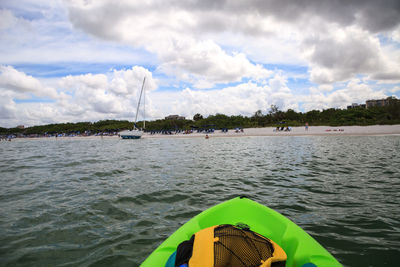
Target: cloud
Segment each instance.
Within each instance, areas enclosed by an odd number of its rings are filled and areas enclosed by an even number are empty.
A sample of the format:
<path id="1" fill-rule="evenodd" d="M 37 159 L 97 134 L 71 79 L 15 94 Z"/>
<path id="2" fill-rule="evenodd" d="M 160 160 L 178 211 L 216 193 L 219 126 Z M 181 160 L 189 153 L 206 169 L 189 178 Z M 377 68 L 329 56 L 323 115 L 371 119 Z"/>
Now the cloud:
<path id="1" fill-rule="evenodd" d="M 302 45 L 304 49 L 305 58 L 308 58 L 311 66 L 310 77 L 311 81 L 322 84 L 331 83 L 348 80 L 359 74 L 369 75 L 371 79 L 379 80 L 392 79 L 400 80 L 400 65 L 398 61 L 394 61 L 382 49 L 378 38 L 372 36 L 367 32 L 355 27 L 343 28 L 331 27 L 330 34 L 326 34 L 311 36 L 304 40 Z"/>
<path id="2" fill-rule="evenodd" d="M 382 1 L 378 2 L 373 0 L 362 1 L 352 0 L 353 1 L 343 0 L 334 1 L 326 0 L 286 1 L 274 0 L 268 1 L 255 1 L 246 7 L 247 1 L 240 1 L 235 10 L 247 10 L 250 12 L 258 12 L 264 15 L 269 15 L 278 18 L 283 21 L 294 23 L 302 22 L 312 17 L 322 18 L 331 23 L 336 23 L 344 27 L 356 24 L 369 31 L 374 32 L 383 31 L 391 29 L 400 23 L 400 6 L 398 1 L 394 0 Z M 235 7 L 236 3 L 230 5 Z"/>
<path id="3" fill-rule="evenodd" d="M 174 76 L 179 80 L 193 83 L 195 88 L 211 87 L 218 83 L 228 83 L 240 81 L 244 78 L 258 79 L 268 77 L 271 73 L 260 65 L 251 63 L 244 54 L 239 52 L 227 53 L 217 44 L 213 40 L 194 35 L 199 31 L 198 22 L 208 18 L 195 17 L 197 14 L 176 5 L 172 8 L 162 2 L 151 2 L 141 5 L 130 2 L 122 2 L 118 6 L 106 1 L 98 1 L 87 4 L 77 1 L 69 5 L 69 15 L 74 26 L 80 28 L 93 35 L 109 40 L 119 40 L 136 46 L 143 47 L 152 53 L 157 54 L 160 64 L 157 70 L 165 74 Z M 102 20 L 97 19 L 103 16 Z"/>
<path id="4" fill-rule="evenodd" d="M 130 69 L 124 70 L 113 70 L 106 74 L 89 74 L 73 76 L 70 75 L 61 79 L 59 84 L 63 91 L 68 92 L 61 104 L 65 113 L 85 116 L 93 112 L 98 114 L 98 116 L 124 117 L 133 116 L 131 115 L 136 109 L 136 105 L 144 76 L 147 80 L 145 86 L 148 91 L 154 90 L 157 86 L 150 72 L 144 68 L 135 66 Z"/>
<path id="5" fill-rule="evenodd" d="M 70 75 L 48 81 L 55 85 L 59 92 L 52 87 L 47 86 L 40 81 L 28 75 L 9 66 L 0 66 L 0 92 L 1 116 L 8 127 L 13 127 L 18 124 L 35 124 L 84 121 L 94 121 L 107 118 L 112 119 L 133 119 L 135 114 L 140 91 L 144 77 L 146 77 L 146 90 L 148 94 L 157 88 L 157 81 L 152 77 L 152 73 L 143 67 L 135 66 L 129 69 L 113 70 L 103 74 Z M 38 96 L 54 100 L 48 103 L 36 101 Z M 147 113 L 149 114 L 153 109 L 149 105 Z M 20 102 L 15 99 L 26 99 Z M 142 109 L 139 115 L 143 117 Z M 147 104 L 152 103 L 148 99 Z"/>
<path id="6" fill-rule="evenodd" d="M 105 119 L 127 119 L 132 121 L 135 115 L 143 75 L 146 75 L 146 119 L 158 119 L 171 114 L 179 114 L 191 119 L 195 113 L 200 113 L 205 116 L 220 113 L 228 115 L 241 115 L 252 116 L 257 109 L 267 114 L 270 105 L 276 105 L 282 110 L 293 109 L 299 111 L 301 102 L 305 112 L 314 109 L 324 109 L 333 107 L 344 108 L 351 103 L 363 103 L 369 99 L 377 99 L 386 97 L 385 90 L 378 91 L 373 89 L 367 80 L 353 79 L 340 89 L 329 86 L 311 87 L 308 93 L 300 94 L 294 92 L 288 85 L 287 77 L 281 72 L 276 72 L 268 79 L 262 83 L 247 82 L 212 90 L 197 90 L 193 88 L 187 88 L 181 91 L 169 91 L 157 90 L 157 80 L 153 78 L 151 72 L 141 67 L 135 66 L 129 69 L 113 70 L 103 74 L 70 75 L 57 80 L 59 93 L 55 103 L 23 103 L 17 104 L 12 100 L 15 96 L 14 90 L 0 90 L 2 118 L 4 126 L 13 127 L 19 124 L 30 125 L 48 123 L 87 121 L 95 121 Z M 141 107 L 138 120 L 143 120 L 143 110 Z M 398 92 L 398 87 L 393 87 L 393 92 Z"/>
<path id="7" fill-rule="evenodd" d="M 99 113 L 112 114 L 112 113 L 121 112 L 121 107 L 116 100 L 114 95 L 107 93 L 108 81 L 106 75 L 102 74 L 92 75 L 94 74 L 85 74 L 87 75 L 72 76 L 68 76 L 62 79 L 60 84 L 67 92 L 73 92 L 73 97 L 70 97 L 70 102 L 63 102 L 63 106 L 69 110 L 71 110 L 78 115 L 83 115 L 88 110 L 92 110 Z"/>
<path id="8" fill-rule="evenodd" d="M 16 94 L 21 95 L 27 93 L 31 93 L 37 96 L 42 97 L 46 97 L 55 98 L 57 97 L 57 93 L 55 89 L 51 87 L 47 87 L 43 85 L 39 80 L 15 69 L 11 66 L 6 66 L 0 65 L 0 88 L 4 90 L 8 90 L 13 92 Z"/>
<path id="9" fill-rule="evenodd" d="M 389 35 L 391 39 L 398 43 L 400 43 L 400 26 L 398 27 L 394 30 L 392 31 L 390 35 Z"/>
<path id="10" fill-rule="evenodd" d="M 82 62 L 97 63 L 127 64 L 131 65 L 133 61 L 137 64 L 154 64 L 155 60 L 154 56 L 140 48 L 136 49 L 130 46 L 113 42 L 105 42 L 92 37 L 81 31 L 76 31 L 68 20 L 67 11 L 61 0 L 45 1 L 28 1 L 22 0 L 17 2 L 13 1 L 7 1 L 0 3 L 0 38 L 2 41 L 0 44 L 1 64 L 15 65 L 16 64 L 31 64 L 66 63 L 73 62 L 74 66 Z"/>
<path id="11" fill-rule="evenodd" d="M 179 92 L 156 91 L 157 82 L 152 78 L 151 73 L 140 67 L 134 67 L 127 70 L 115 70 L 107 74 L 68 76 L 61 79 L 59 84 L 64 91 L 73 92 L 71 95 L 67 95 L 58 105 L 63 109 L 63 113 L 83 117 L 87 117 L 91 113 L 97 113 L 97 117 L 105 116 L 119 118 L 127 118 L 131 120 L 135 115 L 143 73 L 146 73 L 146 107 L 146 117 L 154 119 L 177 113 L 191 118 L 196 113 L 201 112 L 205 115 L 220 113 L 232 115 L 237 113 L 250 114 L 271 104 L 278 98 L 284 104 L 286 100 L 281 100 L 291 91 L 284 88 L 285 95 L 281 95 L 279 86 L 285 87 L 285 81 L 281 84 L 276 84 L 274 90 L 267 86 L 259 86 L 253 82 L 245 83 L 232 87 L 228 87 L 221 90 L 196 90 L 188 88 Z M 143 118 L 142 109 L 139 115 Z"/>
<path id="12" fill-rule="evenodd" d="M 290 1 L 273 0 L 263 1 L 254 0 L 249 2 L 244 0 L 238 1 L 180 1 L 176 0 L 136 2 L 128 1 L 119 1 L 117 5 L 113 1 L 103 0 L 92 1 L 76 0 L 67 2 L 70 18 L 74 25 L 103 38 L 110 39 L 121 38 L 122 34 L 124 39 L 138 40 L 142 29 L 149 30 L 148 35 L 154 32 L 168 32 L 162 36 L 177 33 L 187 34 L 191 31 L 195 34 L 207 32 L 222 32 L 227 31 L 258 35 L 263 35 L 272 29 L 267 24 L 273 20 L 289 24 L 303 24 L 310 20 L 319 19 L 345 27 L 353 25 L 357 25 L 363 29 L 374 33 L 391 30 L 400 24 L 400 3 L 396 0 L 386 0 L 382 1 L 368 0 L 364 1 L 352 0 L 340 0 L 336 1 L 322 0 Z M 135 31 L 127 32 L 127 26 L 134 26 Z M 107 27 L 104 26 L 112 20 L 113 24 Z M 142 36 L 143 40 L 149 37 Z"/>
<path id="13" fill-rule="evenodd" d="M 393 88 L 388 91 L 392 93 L 400 92 L 400 86 L 397 86 L 393 87 Z"/>
<path id="14" fill-rule="evenodd" d="M 0 9 L 0 31 L 3 31 L 9 29 L 14 25 L 17 18 L 16 18 L 10 10 L 2 9 Z"/>
<path id="15" fill-rule="evenodd" d="M 248 54 L 257 62 L 264 62 L 273 58 L 266 52 L 259 52 L 264 47 L 280 55 L 286 54 L 278 48 L 284 44 L 289 51 L 304 50 L 303 57 L 292 54 L 295 61 L 300 62 L 304 60 L 310 64 L 310 79 L 317 83 L 332 83 L 350 79 L 359 73 L 370 75 L 370 79 L 398 79 L 400 75 L 400 67 L 398 62 L 393 63 L 389 56 L 382 51 L 380 41 L 374 34 L 380 32 L 395 32 L 400 23 L 400 4 L 396 0 L 379 2 L 371 0 L 365 1 L 322 1 L 318 0 L 298 1 L 193 1 L 185 2 L 173 0 L 167 1 L 148 1 L 140 4 L 129 1 L 121 1 L 117 4 L 107 0 L 91 1 L 68 1 L 69 17 L 74 26 L 91 34 L 107 40 L 119 40 L 145 49 L 157 55 L 160 61 L 158 70 L 177 79 L 192 83 L 195 88 L 209 88 L 218 83 L 238 82 L 245 78 L 267 78 L 271 73 L 261 65 L 252 63 L 247 58 Z M 237 40 L 243 37 L 254 38 L 252 42 L 260 45 L 245 45 Z M 223 45 L 239 49 L 230 54 L 220 46 Z M 226 40 L 216 37 L 221 34 L 232 38 Z"/>
<path id="16" fill-rule="evenodd" d="M 238 82 L 245 78 L 251 78 L 255 80 L 264 79 L 268 77 L 271 73 L 260 65 L 256 65 L 249 62 L 245 55 L 241 53 L 236 53 L 230 56 L 211 40 L 196 42 L 192 39 L 186 39 L 186 42 L 183 41 L 175 42 L 170 51 L 162 51 L 160 55 L 163 63 L 157 68 L 166 74 L 175 76 L 180 80 L 191 82 L 197 88 L 207 88 L 211 87 L 216 83 L 223 83 Z"/>
<path id="17" fill-rule="evenodd" d="M 10 96 L 6 94 L 2 91 L 0 91 L 0 119 L 4 121 L 8 121 L 15 118 L 16 117 L 17 109 L 15 104 Z"/>
<path id="18" fill-rule="evenodd" d="M 380 99 L 388 97 L 383 90 L 376 91 L 369 85 L 361 80 L 357 79 L 352 79 L 347 83 L 345 88 L 327 92 L 318 88 L 310 88 L 310 92 L 309 95 L 305 95 L 300 98 L 303 103 L 303 107 L 305 111 L 309 111 L 315 109 L 319 109 L 319 110 L 331 108 L 346 108 L 348 104 L 355 103 L 365 103 L 366 100 L 373 99 Z"/>
<path id="19" fill-rule="evenodd" d="M 157 115 L 161 112 L 164 114 L 181 114 L 191 119 L 195 113 L 200 113 L 205 116 L 218 113 L 229 115 L 236 115 L 240 114 L 249 116 L 253 115 L 256 110 L 261 110 L 265 113 L 272 104 L 278 105 L 282 109 L 286 109 L 290 108 L 298 110 L 298 105 L 296 97 L 286 84 L 286 79 L 279 74 L 275 74 L 269 81 L 268 85 L 262 85 L 252 82 L 242 83 L 235 86 L 231 86 L 218 90 L 209 90 L 205 91 L 188 88 L 180 92 L 167 93 L 154 91 L 150 97 L 152 100 L 154 109 L 158 110 Z"/>
<path id="20" fill-rule="evenodd" d="M 288 87 L 286 78 L 280 74 L 275 74 L 264 86 L 253 82 L 247 82 L 217 90 L 197 90 L 189 87 L 182 91 L 169 92 L 157 90 L 157 81 L 152 77 L 152 73 L 141 67 L 136 66 L 129 69 L 115 70 L 102 74 L 70 75 L 57 80 L 59 93 L 54 103 L 21 103 L 17 104 L 12 100 L 15 96 L 10 90 L 2 91 L 2 104 L 3 118 L 7 117 L 8 127 L 16 126 L 11 124 L 37 124 L 63 122 L 90 121 L 105 119 L 126 119 L 133 120 L 144 75 L 146 75 L 146 119 L 158 119 L 170 114 L 180 114 L 190 118 L 195 114 L 199 112 L 205 115 L 220 113 L 231 115 L 241 114 L 246 115 L 252 115 L 255 111 L 260 109 L 266 112 L 270 105 L 275 104 L 284 109 L 291 108 L 298 109 L 296 99 Z M 139 113 L 139 120 L 143 119 L 143 105 Z M 23 76 L 27 74 L 19 73 Z"/>

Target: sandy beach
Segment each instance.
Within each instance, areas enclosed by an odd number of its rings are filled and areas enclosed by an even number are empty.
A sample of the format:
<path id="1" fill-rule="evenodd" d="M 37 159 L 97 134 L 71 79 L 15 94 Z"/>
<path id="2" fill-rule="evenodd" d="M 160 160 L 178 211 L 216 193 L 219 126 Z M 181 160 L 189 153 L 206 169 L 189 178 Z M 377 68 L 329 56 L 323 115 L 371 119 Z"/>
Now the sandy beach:
<path id="1" fill-rule="evenodd" d="M 320 136 L 343 135 L 355 135 L 353 136 L 362 135 L 400 135 L 400 125 L 375 125 L 371 126 L 342 126 L 338 127 L 324 126 L 310 126 L 306 131 L 305 127 L 292 127 L 290 131 L 276 131 L 276 128 L 272 127 L 258 128 L 245 128 L 243 132 L 237 132 L 234 130 L 229 130 L 226 134 L 217 129 L 214 133 L 208 133 L 209 137 L 232 137 L 255 136 Z M 191 134 L 185 134 L 181 133 L 169 135 L 145 133 L 141 138 L 184 138 L 205 137 L 206 133 L 197 133 L 195 132 Z"/>
<path id="2" fill-rule="evenodd" d="M 181 133 L 168 135 L 164 134 L 157 134 L 143 133 L 142 138 L 200 138 L 205 138 L 206 134 L 208 134 L 209 138 L 220 137 L 235 137 L 270 136 L 360 136 L 391 135 L 400 135 L 400 125 L 375 125 L 371 126 L 342 126 L 338 127 L 324 126 L 310 126 L 307 131 L 304 127 L 292 127 L 290 131 L 276 131 L 276 128 L 272 127 L 258 128 L 244 128 L 243 132 L 237 132 L 231 128 L 228 132 L 222 132 L 221 130 L 217 130 L 213 133 L 199 133 L 195 132 L 190 134 Z M 79 136 L 69 137 L 69 136 L 54 138 L 56 137 L 35 137 L 17 138 L 14 140 L 34 140 L 49 139 L 53 140 L 95 139 L 116 139 L 120 137 L 117 134 L 112 136 Z"/>

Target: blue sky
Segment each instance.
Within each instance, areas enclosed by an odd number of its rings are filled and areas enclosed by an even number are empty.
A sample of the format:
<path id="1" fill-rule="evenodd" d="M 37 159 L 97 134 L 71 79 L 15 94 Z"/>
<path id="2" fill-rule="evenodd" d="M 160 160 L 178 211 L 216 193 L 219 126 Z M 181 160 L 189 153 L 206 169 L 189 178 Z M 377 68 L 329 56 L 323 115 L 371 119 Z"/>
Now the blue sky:
<path id="1" fill-rule="evenodd" d="M 207 1 L 148 1 L 144 2 L 100 0 L 93 1 L 75 0 L 34 1 L 26 0 L 16 1 L 4 0 L 0 4 L 0 126 L 33 125 L 61 122 L 94 121 L 105 119 L 133 119 L 141 82 L 146 76 L 146 119 L 158 119 L 171 114 L 178 114 L 191 118 L 198 112 L 205 116 L 217 113 L 251 115 L 259 109 L 266 113 L 272 104 L 284 110 L 291 108 L 300 111 L 329 108 L 343 108 L 352 103 L 362 103 L 369 99 L 377 99 L 392 96 L 400 97 L 400 10 L 396 1 L 319 1 Z"/>

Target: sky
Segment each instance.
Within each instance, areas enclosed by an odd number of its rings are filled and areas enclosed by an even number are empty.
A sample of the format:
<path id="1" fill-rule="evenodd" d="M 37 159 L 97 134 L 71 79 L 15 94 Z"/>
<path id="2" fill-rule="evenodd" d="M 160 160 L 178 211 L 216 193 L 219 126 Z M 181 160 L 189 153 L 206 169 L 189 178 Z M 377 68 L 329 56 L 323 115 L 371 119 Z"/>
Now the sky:
<path id="1" fill-rule="evenodd" d="M 94 121 L 112 119 L 133 121 L 142 83 L 145 76 L 145 107 L 140 109 L 139 120 L 152 120 L 175 114 L 191 119 L 196 112 L 205 116 L 217 114 L 252 116 L 258 109 L 267 114 L 272 104 L 283 110 L 292 109 L 299 112 L 332 108 L 344 108 L 353 103 L 363 103 L 367 100 L 394 96 L 400 99 L 400 0 L 300 0 L 296 1 L 282 0 L 119 0 L 0 0 L 0 127 L 28 126 L 68 122 Z"/>

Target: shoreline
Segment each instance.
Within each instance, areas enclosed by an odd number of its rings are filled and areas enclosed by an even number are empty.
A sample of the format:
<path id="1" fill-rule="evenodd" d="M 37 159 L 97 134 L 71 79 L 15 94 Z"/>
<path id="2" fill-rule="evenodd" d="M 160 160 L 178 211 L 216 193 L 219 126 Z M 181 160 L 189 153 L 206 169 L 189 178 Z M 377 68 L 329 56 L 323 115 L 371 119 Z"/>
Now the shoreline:
<path id="1" fill-rule="evenodd" d="M 292 127 L 290 131 L 273 131 L 277 128 L 272 127 L 256 128 L 243 128 L 244 132 L 240 132 L 236 133 L 235 130 L 230 130 L 226 133 L 223 133 L 219 130 L 213 133 L 198 133 L 186 134 L 181 133 L 169 135 L 161 134 L 155 134 L 145 133 L 141 138 L 205 138 L 206 134 L 211 138 L 214 137 L 244 137 L 273 136 L 361 136 L 400 135 L 400 125 L 374 125 L 372 126 L 342 126 L 338 127 L 322 126 L 309 126 L 308 130 L 305 130 L 305 127 Z"/>
<path id="2" fill-rule="evenodd" d="M 276 128 L 272 127 L 256 128 L 244 128 L 242 132 L 235 132 L 235 130 L 230 130 L 224 133 L 217 129 L 214 133 L 197 133 L 197 132 L 189 134 L 180 133 L 168 135 L 164 134 L 156 134 L 144 133 L 141 138 L 146 139 L 169 138 L 205 138 L 206 134 L 208 134 L 209 138 L 219 137 L 260 137 L 264 136 L 268 137 L 281 136 L 378 136 L 393 135 L 395 136 L 400 135 L 400 125 L 375 125 L 371 126 L 341 126 L 337 127 L 325 126 L 309 126 L 308 130 L 303 127 L 292 127 L 290 131 L 275 131 Z M 40 140 L 44 139 L 53 140 L 71 140 L 100 139 L 119 139 L 119 135 L 114 135 L 112 136 L 77 136 L 71 137 L 67 136 L 63 137 L 35 137 L 15 138 L 12 140 Z"/>

